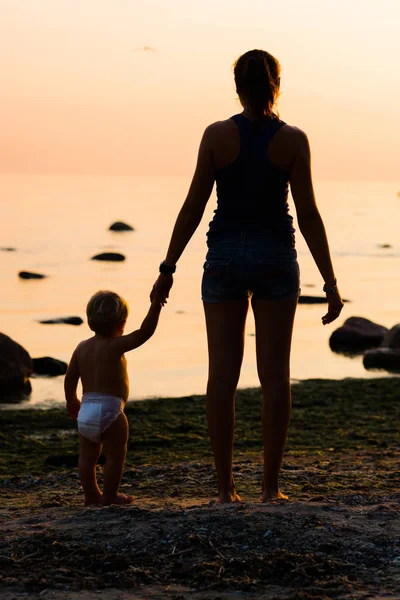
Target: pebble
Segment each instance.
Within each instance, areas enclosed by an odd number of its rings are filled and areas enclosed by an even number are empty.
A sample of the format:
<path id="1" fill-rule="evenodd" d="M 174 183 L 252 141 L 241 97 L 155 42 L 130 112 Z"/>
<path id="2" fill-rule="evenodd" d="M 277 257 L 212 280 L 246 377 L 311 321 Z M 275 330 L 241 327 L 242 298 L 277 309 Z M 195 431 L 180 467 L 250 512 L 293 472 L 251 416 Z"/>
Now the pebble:
<path id="1" fill-rule="evenodd" d="M 265 532 L 263 537 L 265 538 L 270 537 L 273 533 L 273 531 L 271 530 L 269 530 Z"/>

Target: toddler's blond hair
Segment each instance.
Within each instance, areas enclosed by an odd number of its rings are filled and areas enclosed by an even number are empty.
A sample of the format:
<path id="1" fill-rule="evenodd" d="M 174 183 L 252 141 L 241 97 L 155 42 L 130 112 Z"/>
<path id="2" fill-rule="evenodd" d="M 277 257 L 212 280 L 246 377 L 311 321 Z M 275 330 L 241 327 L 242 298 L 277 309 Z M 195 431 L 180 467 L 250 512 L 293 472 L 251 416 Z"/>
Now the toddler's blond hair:
<path id="1" fill-rule="evenodd" d="M 89 328 L 96 333 L 105 337 L 111 337 L 122 323 L 126 321 L 129 311 L 128 305 L 124 299 L 114 292 L 101 290 L 94 294 L 90 299 L 87 305 L 86 311 Z"/>

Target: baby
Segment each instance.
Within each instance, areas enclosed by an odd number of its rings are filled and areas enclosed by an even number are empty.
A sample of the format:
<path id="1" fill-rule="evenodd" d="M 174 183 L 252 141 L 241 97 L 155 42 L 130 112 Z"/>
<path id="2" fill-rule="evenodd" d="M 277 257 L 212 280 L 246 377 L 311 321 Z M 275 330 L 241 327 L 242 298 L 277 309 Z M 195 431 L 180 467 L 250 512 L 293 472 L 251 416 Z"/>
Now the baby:
<path id="1" fill-rule="evenodd" d="M 98 291 L 89 301 L 86 309 L 89 327 L 96 335 L 79 343 L 72 356 L 65 378 L 64 387 L 68 413 L 73 419 L 77 419 L 80 444 L 78 470 L 85 497 L 85 504 L 130 504 L 134 498 L 118 492 L 127 450 L 128 424 L 124 409 L 129 393 L 129 383 L 125 353 L 142 345 L 152 336 L 157 326 L 160 312 L 165 301 L 155 298 L 140 328 L 127 335 L 123 335 L 129 307 L 123 298 L 111 291 Z M 103 494 L 99 489 L 96 477 L 96 464 L 102 449 L 105 457 Z M 80 377 L 83 390 L 82 403 L 77 397 L 77 385 Z"/>

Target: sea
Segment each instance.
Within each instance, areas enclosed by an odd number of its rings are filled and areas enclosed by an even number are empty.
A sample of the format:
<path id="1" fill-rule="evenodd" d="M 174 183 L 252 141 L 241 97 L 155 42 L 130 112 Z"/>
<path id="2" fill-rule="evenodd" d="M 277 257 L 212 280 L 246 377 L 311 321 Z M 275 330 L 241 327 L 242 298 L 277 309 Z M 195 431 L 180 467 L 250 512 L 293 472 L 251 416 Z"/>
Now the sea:
<path id="1" fill-rule="evenodd" d="M 85 308 L 90 295 L 101 289 L 115 290 L 129 302 L 130 310 L 126 332 L 137 329 L 148 310 L 150 290 L 158 274 L 158 265 L 165 255 L 173 225 L 190 183 L 189 177 L 32 175 L 0 174 L 1 219 L 0 224 L 0 330 L 25 347 L 32 357 L 50 356 L 67 362 L 77 344 L 92 334 L 85 322 L 81 326 L 40 324 L 40 320 L 77 315 L 85 320 Z M 329 378 L 333 379 L 392 376 L 384 372 L 366 371 L 360 357 L 351 358 L 332 352 L 329 347 L 330 334 L 350 316 L 363 316 L 389 328 L 400 322 L 400 182 L 316 181 L 315 186 L 317 201 L 326 227 L 334 265 L 342 296 L 349 300 L 338 320 L 327 326 L 322 325 L 321 318 L 326 310 L 325 305 L 298 305 L 292 345 L 291 374 L 293 382 L 311 378 Z M 200 225 L 179 262 L 169 301 L 162 312 L 158 329 L 149 342 L 127 355 L 132 399 L 187 396 L 205 393 L 207 375 L 207 344 L 200 285 L 206 250 L 206 232 L 217 200 L 213 191 Z M 63 377 L 49 378 L 33 378 L 31 398 L 18 405 L 22 408 L 48 408 L 63 404 Z M 303 295 L 322 295 L 322 279 L 298 229 L 296 237 Z M 255 356 L 254 318 L 249 311 L 246 333 L 246 345 L 239 387 L 257 387 L 258 383 Z M 92 261 L 92 256 L 105 251 L 121 252 L 127 259 L 120 263 Z M 114 221 L 125 221 L 134 227 L 134 232 L 112 233 L 108 228 Z M 39 272 L 48 276 L 41 280 L 21 280 L 17 274 L 21 271 Z M 295 218 L 294 204 L 290 198 L 291 211 Z"/>

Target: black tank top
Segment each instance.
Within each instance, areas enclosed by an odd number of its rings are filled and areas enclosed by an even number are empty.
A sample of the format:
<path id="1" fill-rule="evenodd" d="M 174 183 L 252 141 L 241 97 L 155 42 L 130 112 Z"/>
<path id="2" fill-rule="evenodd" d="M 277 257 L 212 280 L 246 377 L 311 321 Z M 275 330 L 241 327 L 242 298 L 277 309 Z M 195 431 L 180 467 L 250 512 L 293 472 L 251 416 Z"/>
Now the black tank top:
<path id="1" fill-rule="evenodd" d="M 288 203 L 289 173 L 273 164 L 268 157 L 268 145 L 275 134 L 285 123 L 277 118 L 267 119 L 264 124 L 257 126 L 251 121 L 239 113 L 231 117 L 237 125 L 240 135 L 240 150 L 236 159 L 228 165 L 216 170 L 217 208 L 214 212 L 214 217 L 210 225 L 209 236 L 213 237 L 212 233 L 219 233 L 243 230 L 269 231 L 275 234 L 281 234 L 293 233 L 293 219 L 289 213 Z"/>

